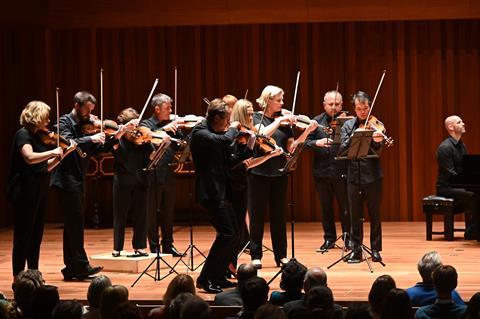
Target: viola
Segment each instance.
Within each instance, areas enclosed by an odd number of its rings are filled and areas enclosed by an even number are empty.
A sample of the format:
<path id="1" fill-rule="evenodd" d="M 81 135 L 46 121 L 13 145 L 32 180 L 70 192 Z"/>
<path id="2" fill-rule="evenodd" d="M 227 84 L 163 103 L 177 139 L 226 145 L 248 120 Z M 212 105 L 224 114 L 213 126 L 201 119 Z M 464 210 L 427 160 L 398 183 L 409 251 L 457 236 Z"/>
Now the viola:
<path id="1" fill-rule="evenodd" d="M 204 117 L 193 115 L 187 115 L 183 117 L 179 117 L 175 115 L 171 114 L 170 116 L 170 120 L 176 123 L 177 123 L 177 127 L 181 129 L 191 130 L 198 123 L 204 119 Z"/>
<path id="2" fill-rule="evenodd" d="M 97 120 L 92 120 L 91 118 L 91 120 L 87 122 L 82 125 L 82 129 L 85 135 L 91 135 L 102 132 L 102 128 L 101 121 Z M 108 136 L 112 136 L 118 131 L 119 127 L 117 123 L 115 121 L 111 120 L 104 120 L 103 123 L 103 132 Z"/>

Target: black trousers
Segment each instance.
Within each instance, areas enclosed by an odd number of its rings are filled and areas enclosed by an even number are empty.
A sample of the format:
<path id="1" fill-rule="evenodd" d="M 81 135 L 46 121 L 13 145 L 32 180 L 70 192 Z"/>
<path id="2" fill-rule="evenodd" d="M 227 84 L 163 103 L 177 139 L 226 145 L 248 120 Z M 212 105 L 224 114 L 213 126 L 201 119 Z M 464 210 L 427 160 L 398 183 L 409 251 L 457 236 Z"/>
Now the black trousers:
<path id="1" fill-rule="evenodd" d="M 348 193 L 350 205 L 350 209 L 352 216 L 352 231 L 351 238 L 355 246 L 358 247 L 363 243 L 363 212 L 364 204 L 366 203 L 368 210 L 370 221 L 370 241 L 371 249 L 373 250 L 382 251 L 382 237 L 380 217 L 380 208 L 382 193 L 382 179 L 378 180 L 368 184 L 356 184 L 348 183 Z"/>
<path id="2" fill-rule="evenodd" d="M 65 271 L 72 274 L 76 274 L 84 272 L 87 270 L 89 263 L 87 255 L 84 248 L 84 192 L 72 192 L 59 189 L 59 200 L 63 214 L 64 220 L 63 245 L 63 251 L 64 263 L 66 267 Z"/>
<path id="3" fill-rule="evenodd" d="M 235 213 L 230 202 L 225 200 L 226 201 L 205 201 L 201 203 L 203 207 L 207 209 L 210 222 L 216 231 L 216 237 L 211 247 L 208 255 L 199 277 L 203 279 L 208 279 L 215 282 L 224 279 L 228 265 L 236 254 L 239 240 L 238 239 L 238 225 L 237 225 Z"/>
<path id="4" fill-rule="evenodd" d="M 152 251 L 156 250 L 157 246 L 157 242 L 159 234 L 158 230 L 158 226 L 160 226 L 161 232 L 161 243 L 162 247 L 170 247 L 173 243 L 173 218 L 175 202 L 175 176 L 167 179 L 166 183 L 157 186 L 149 185 L 148 192 L 147 217 L 148 237 L 149 246 Z"/>
<path id="5" fill-rule="evenodd" d="M 115 175 L 113 179 L 113 220 L 114 242 L 114 250 L 120 251 L 123 250 L 127 217 L 130 211 L 134 223 L 133 230 L 132 247 L 135 249 L 142 249 L 146 248 L 146 239 L 147 235 L 146 222 L 147 188 L 140 182 L 134 183 L 122 181 L 122 176 Z"/>
<path id="6" fill-rule="evenodd" d="M 233 263 L 236 267 L 236 256 L 240 251 L 247 243 L 249 239 L 249 235 L 247 226 L 245 221 L 248 207 L 247 203 L 248 199 L 247 194 L 247 187 L 243 190 L 236 190 L 232 191 L 232 201 L 231 201 L 234 212 L 235 212 L 238 237 L 238 247 L 236 251 L 236 254 L 233 258 Z"/>
<path id="7" fill-rule="evenodd" d="M 263 238 L 265 217 L 267 210 L 267 205 L 269 212 L 271 237 L 273 249 L 276 261 L 286 257 L 287 244 L 286 233 L 286 196 L 288 180 L 288 176 L 272 177 L 267 177 L 249 174 L 248 181 L 249 206 L 250 220 L 250 246 L 252 259 L 261 259 L 263 255 L 262 250 L 262 242 Z"/>
<path id="8" fill-rule="evenodd" d="M 39 263 L 40 248 L 43 235 L 45 206 L 48 189 L 48 176 L 46 175 L 30 175 L 19 178 L 15 186 L 17 194 L 22 196 L 17 196 L 13 199 L 14 207 L 14 229 L 13 238 L 12 265 L 13 275 L 15 276 L 25 268 L 26 262 L 29 269 L 38 269 Z"/>
<path id="9" fill-rule="evenodd" d="M 465 223 L 467 231 L 473 226 L 474 229 L 477 228 L 476 230 L 477 240 L 480 240 L 480 231 L 478 231 L 479 224 L 478 223 L 480 217 L 479 204 L 479 196 L 475 193 L 461 188 L 441 187 L 437 187 L 437 195 L 455 199 L 465 210 Z"/>
<path id="10" fill-rule="evenodd" d="M 315 177 L 315 185 L 320 201 L 322 212 L 322 221 L 324 232 L 324 240 L 334 241 L 337 237 L 335 222 L 335 217 L 333 201 L 336 199 L 339 209 L 339 215 L 343 234 L 344 233 L 350 233 L 350 215 L 348 209 L 348 200 L 346 180 L 343 178 L 319 178 Z"/>

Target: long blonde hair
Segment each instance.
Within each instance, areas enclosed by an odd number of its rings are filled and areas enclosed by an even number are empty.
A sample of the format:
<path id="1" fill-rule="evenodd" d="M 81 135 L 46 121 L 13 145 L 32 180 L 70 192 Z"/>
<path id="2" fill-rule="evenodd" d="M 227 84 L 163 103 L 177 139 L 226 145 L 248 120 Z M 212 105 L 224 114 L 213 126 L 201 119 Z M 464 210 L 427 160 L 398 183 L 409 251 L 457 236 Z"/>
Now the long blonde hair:
<path id="1" fill-rule="evenodd" d="M 243 125 L 249 128 L 251 128 L 252 124 L 249 117 L 248 112 L 248 108 L 251 107 L 253 108 L 252 104 L 249 100 L 245 99 L 240 99 L 234 104 L 231 115 L 231 121 L 237 121 L 241 123 Z"/>
<path id="2" fill-rule="evenodd" d="M 282 88 L 272 85 L 267 85 L 263 90 L 260 96 L 255 100 L 262 109 L 266 107 L 268 104 L 268 100 L 273 98 L 274 96 L 285 93 L 284 92 Z"/>
<path id="3" fill-rule="evenodd" d="M 26 105 L 21 114 L 19 119 L 20 125 L 30 130 L 34 129 L 48 117 L 51 109 L 47 104 L 41 101 L 31 101 Z"/>

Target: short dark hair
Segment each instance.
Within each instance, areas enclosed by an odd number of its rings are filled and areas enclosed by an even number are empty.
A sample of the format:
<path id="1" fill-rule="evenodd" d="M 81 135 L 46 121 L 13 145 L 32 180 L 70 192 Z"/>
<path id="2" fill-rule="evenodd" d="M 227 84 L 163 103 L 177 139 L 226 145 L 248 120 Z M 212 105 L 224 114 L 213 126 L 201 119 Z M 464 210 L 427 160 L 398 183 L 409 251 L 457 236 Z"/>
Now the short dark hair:
<path id="1" fill-rule="evenodd" d="M 112 314 L 112 317 L 116 319 L 143 319 L 143 315 L 140 309 L 136 306 L 135 305 L 128 302 L 124 302 L 122 303 L 116 307 Z"/>
<path id="2" fill-rule="evenodd" d="M 315 318 L 331 318 L 334 312 L 334 301 L 333 294 L 330 288 L 323 286 L 316 286 L 311 288 L 308 292 L 306 296 L 306 302 L 310 310 Z"/>
<path id="3" fill-rule="evenodd" d="M 210 318 L 211 311 L 210 307 L 206 301 L 197 296 L 193 296 L 185 302 L 181 308 L 180 313 L 180 319 L 206 319 Z"/>
<path id="4" fill-rule="evenodd" d="M 413 311 L 411 306 L 411 302 L 409 296 L 405 290 L 396 288 L 392 288 L 387 294 L 384 301 L 384 306 L 381 315 L 382 318 L 401 319 L 413 319 Z"/>
<path id="5" fill-rule="evenodd" d="M 104 275 L 100 275 L 94 278 L 93 278 L 88 288 L 87 295 L 87 299 L 90 307 L 97 308 L 99 308 L 100 304 L 101 296 L 104 290 L 108 287 L 112 286 L 111 280 L 106 276 Z"/>
<path id="6" fill-rule="evenodd" d="M 301 292 L 304 284 L 305 276 L 307 272 L 307 268 L 302 264 L 295 260 L 291 260 L 282 267 L 281 273 L 281 277 L 280 288 L 288 292 L 295 293 Z"/>
<path id="7" fill-rule="evenodd" d="M 369 95 L 366 92 L 362 91 L 357 91 L 352 97 L 352 104 L 355 104 L 356 99 L 357 100 L 361 103 L 368 103 L 370 106 L 371 100 L 371 99 Z"/>
<path id="8" fill-rule="evenodd" d="M 217 116 L 223 119 L 228 113 L 228 106 L 225 102 L 220 99 L 216 98 L 216 99 L 212 100 L 208 106 L 207 110 L 207 114 L 206 118 L 208 123 L 212 123 L 216 120 L 215 119 Z"/>
<path id="9" fill-rule="evenodd" d="M 435 270 L 432 275 L 433 283 L 438 293 L 451 293 L 457 286 L 458 275 L 455 268 L 450 265 L 442 265 Z"/>
<path id="10" fill-rule="evenodd" d="M 354 303 L 349 305 L 344 318 L 347 319 L 369 319 L 373 318 L 370 312 L 370 310 L 368 304 L 364 303 Z"/>
<path id="11" fill-rule="evenodd" d="M 37 289 L 44 284 L 44 280 L 40 271 L 31 269 L 26 269 L 28 270 L 21 271 L 15 278 L 12 288 L 14 292 L 14 297 L 15 303 L 22 311 L 25 316 L 32 316 L 32 310 L 36 292 Z"/>
<path id="12" fill-rule="evenodd" d="M 255 310 L 266 302 L 268 298 L 268 294 L 269 288 L 267 282 L 262 278 L 256 276 L 249 279 L 240 287 L 240 291 L 241 297 L 243 301 L 244 307 L 249 310 Z"/>
<path id="13" fill-rule="evenodd" d="M 396 288 L 396 284 L 394 280 L 391 276 L 387 275 L 382 275 L 377 278 L 372 285 L 371 289 L 368 296 L 368 300 L 370 304 L 373 311 L 378 314 L 381 314 L 386 296 L 388 292 L 392 289 Z"/>
<path id="14" fill-rule="evenodd" d="M 85 103 L 90 102 L 94 104 L 98 103 L 97 102 L 96 98 L 89 92 L 85 91 L 80 91 L 76 93 L 74 97 L 74 104 L 78 104 L 82 107 Z"/>
<path id="15" fill-rule="evenodd" d="M 58 290 L 56 286 L 48 285 L 44 285 L 36 288 L 35 298 L 33 304 L 33 318 L 50 318 L 54 307 L 58 304 L 60 300 Z"/>
<path id="16" fill-rule="evenodd" d="M 287 319 L 287 317 L 284 311 L 278 306 L 270 304 L 265 304 L 261 306 L 260 306 L 255 313 L 255 319 Z"/>
<path id="17" fill-rule="evenodd" d="M 187 301 L 195 296 L 195 295 L 189 292 L 185 292 L 178 294 L 170 303 L 168 309 L 168 313 L 169 319 L 179 319 L 180 317 L 180 313 L 183 306 L 186 302 Z"/>
<path id="18" fill-rule="evenodd" d="M 62 301 L 57 304 L 54 309 L 53 309 L 51 318 L 54 319 L 81 319 L 82 315 L 82 304 L 75 300 L 71 300 L 73 301 Z"/>

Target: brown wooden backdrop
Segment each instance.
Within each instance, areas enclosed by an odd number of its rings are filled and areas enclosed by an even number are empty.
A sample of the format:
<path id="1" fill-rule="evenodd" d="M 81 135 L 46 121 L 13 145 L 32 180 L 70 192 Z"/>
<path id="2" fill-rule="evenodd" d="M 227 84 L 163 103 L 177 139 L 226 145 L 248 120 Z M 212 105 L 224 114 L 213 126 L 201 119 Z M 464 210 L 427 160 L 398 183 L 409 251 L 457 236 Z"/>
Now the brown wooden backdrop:
<path id="1" fill-rule="evenodd" d="M 385 176 L 382 215 L 384 220 L 422 220 L 420 199 L 433 191 L 436 173 L 435 148 L 445 136 L 443 121 L 448 114 L 459 114 L 467 123 L 467 133 L 464 139 L 471 153 L 480 153 L 478 120 L 480 115 L 480 22 L 476 20 L 441 20 L 437 21 L 400 21 L 186 26 L 91 28 L 7 28 L 0 32 L 0 83 L 3 104 L 1 121 L 4 138 L 0 140 L 2 152 L 1 175 L 2 189 L 8 173 L 11 138 L 18 127 L 18 115 L 25 104 L 32 99 L 41 99 L 53 106 L 55 86 L 61 87 L 61 113 L 69 112 L 74 92 L 87 89 L 99 97 L 99 68 L 104 68 L 104 102 L 106 117 L 114 118 L 124 106 L 142 107 L 155 78 L 159 78 L 158 92 L 174 95 L 173 67 L 178 66 L 178 114 L 204 114 L 203 97 L 213 98 L 228 93 L 241 97 L 248 88 L 250 100 L 254 100 L 266 84 L 275 84 L 285 89 L 287 109 L 291 103 L 297 69 L 302 72 L 299 90 L 297 111 L 312 117 L 322 111 L 321 102 L 325 91 L 333 89 L 337 80 L 346 101 L 345 108 L 352 110 L 348 97 L 357 90 L 365 90 L 373 95 L 382 71 L 387 70 L 385 81 L 377 101 L 374 114 L 385 123 L 389 133 L 395 140 L 395 146 L 384 151 L 382 162 Z M 311 153 L 303 154 L 295 177 L 295 199 L 298 220 L 319 220 L 319 204 L 312 181 Z M 0 205 L 3 226 L 11 222 L 10 211 L 3 194 Z M 58 215 L 54 204 L 50 216 Z M 112 201 L 108 195 L 102 201 Z"/>

